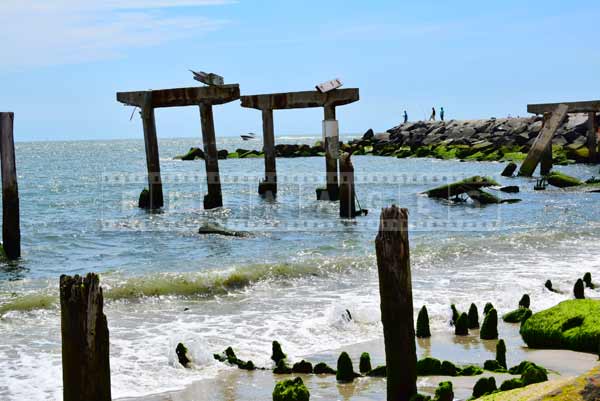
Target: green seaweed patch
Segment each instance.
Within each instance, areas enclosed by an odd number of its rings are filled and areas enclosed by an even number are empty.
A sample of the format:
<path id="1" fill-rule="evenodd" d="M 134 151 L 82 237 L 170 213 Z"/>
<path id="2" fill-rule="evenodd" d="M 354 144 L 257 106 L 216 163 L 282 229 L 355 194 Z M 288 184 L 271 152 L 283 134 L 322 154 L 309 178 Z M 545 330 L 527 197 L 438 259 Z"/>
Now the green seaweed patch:
<path id="1" fill-rule="evenodd" d="M 557 171 L 553 171 L 546 177 L 548 184 L 556 187 L 563 188 L 578 186 L 583 184 L 583 182 L 576 178 Z"/>
<path id="2" fill-rule="evenodd" d="M 0 306 L 0 317 L 11 311 L 26 312 L 41 309 L 50 309 L 56 307 L 59 303 L 59 296 L 42 294 L 32 294 L 28 295 L 20 296 Z"/>
<path id="3" fill-rule="evenodd" d="M 488 378 L 481 378 L 478 380 L 473 388 L 472 397 L 474 399 L 490 394 L 491 394 L 497 390 L 497 385 L 494 377 L 490 377 Z"/>
<path id="4" fill-rule="evenodd" d="M 486 360 L 484 363 L 484 370 L 485 370 L 498 373 L 506 373 L 507 369 L 503 366 L 496 360 Z"/>
<path id="5" fill-rule="evenodd" d="M 272 395 L 273 397 L 273 401 L 309 401 L 310 396 L 309 392 L 307 388 L 300 377 L 296 377 L 298 378 L 282 381 L 277 383 L 275 387 Z"/>
<path id="6" fill-rule="evenodd" d="M 565 349 L 593 353 L 598 352 L 598 345 L 600 341 L 600 300 L 582 299 L 564 301 L 553 307 L 532 315 L 521 327 L 520 332 L 523 339 L 530 348 L 538 348 Z"/>
<path id="7" fill-rule="evenodd" d="M 509 323 L 520 323 L 525 320 L 526 317 L 531 316 L 531 312 L 529 308 L 521 307 L 517 309 L 510 312 L 502 316 L 503 321 Z"/>
<path id="8" fill-rule="evenodd" d="M 322 363 L 318 363 L 314 366 L 313 373 L 316 374 L 336 374 L 336 370 L 332 368 L 325 363 L 321 362 Z"/>
<path id="9" fill-rule="evenodd" d="M 417 361 L 417 376 L 472 376 L 482 374 L 483 370 L 479 367 L 472 365 L 467 366 L 463 368 L 459 368 L 451 362 L 447 361 L 441 361 L 435 358 L 430 357 L 426 357 Z"/>

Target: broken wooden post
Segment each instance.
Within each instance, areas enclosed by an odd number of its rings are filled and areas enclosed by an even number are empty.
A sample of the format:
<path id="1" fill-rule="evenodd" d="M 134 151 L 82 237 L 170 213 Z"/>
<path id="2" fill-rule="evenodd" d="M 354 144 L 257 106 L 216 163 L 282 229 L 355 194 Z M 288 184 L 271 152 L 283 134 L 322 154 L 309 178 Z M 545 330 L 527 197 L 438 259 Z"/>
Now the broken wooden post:
<path id="1" fill-rule="evenodd" d="M 106 317 L 103 312 L 103 295 L 97 274 L 90 273 L 84 278 L 77 275 L 73 277 L 64 275 L 60 277 L 61 325 L 62 345 L 63 389 L 63 401 L 111 401 L 109 351 L 109 334 Z"/>
<path id="2" fill-rule="evenodd" d="M 14 113 L 10 112 L 2 112 L 0 115 L 0 150 L 1 168 L 3 217 L 2 234 L 4 252 L 7 258 L 11 260 L 17 259 L 21 256 L 20 231 L 20 218 L 18 188 L 15 155 L 13 131 L 14 123 Z"/>
<path id="3" fill-rule="evenodd" d="M 263 109 L 262 112 L 263 136 L 263 146 L 265 166 L 265 179 L 259 183 L 258 191 L 260 195 L 266 195 L 275 196 L 277 192 L 276 158 L 274 132 L 273 109 Z"/>
<path id="4" fill-rule="evenodd" d="M 356 201 L 355 197 L 354 178 L 354 168 L 350 159 L 351 155 L 345 152 L 340 157 L 340 188 L 339 192 L 340 204 L 340 217 L 345 218 L 354 218 L 357 214 L 355 205 Z"/>
<path id="5" fill-rule="evenodd" d="M 564 104 L 560 104 L 552 114 L 550 118 L 536 138 L 526 158 L 523 162 L 520 168 L 519 173 L 520 176 L 532 176 L 544 152 L 551 143 L 552 138 L 566 117 L 568 110 L 568 106 Z"/>
<path id="6" fill-rule="evenodd" d="M 544 150 L 541 158 L 540 165 L 540 176 L 544 176 L 548 175 L 551 171 L 553 166 L 552 145 L 552 141 L 550 141 Z M 549 118 L 550 118 L 552 113 L 546 112 L 543 116 L 542 126 L 542 130 L 548 122 Z"/>
<path id="7" fill-rule="evenodd" d="M 218 163 L 218 153 L 216 143 L 214 127 L 214 122 L 212 108 L 212 104 L 202 104 L 199 105 L 200 110 L 203 141 L 208 191 L 204 198 L 204 209 L 211 209 L 223 206 L 222 199 L 221 187 Z"/>
<path id="8" fill-rule="evenodd" d="M 333 201 L 337 201 L 339 198 L 338 171 L 337 163 L 339 147 L 339 137 L 335 112 L 335 107 L 330 105 L 324 105 L 324 144 L 326 167 L 326 185 L 328 196 L 328 200 Z"/>
<path id="9" fill-rule="evenodd" d="M 408 401 L 417 392 L 416 355 L 411 272 L 410 265 L 408 226 L 408 210 L 394 206 L 383 209 L 381 213 L 379 231 L 375 240 L 379 280 L 381 315 L 383 325 L 387 372 L 387 401 Z"/>
<path id="10" fill-rule="evenodd" d="M 598 163 L 598 154 L 597 152 L 598 150 L 597 133 L 596 112 L 588 112 L 588 124 L 587 145 L 589 152 L 589 163 Z"/>
<path id="11" fill-rule="evenodd" d="M 141 108 L 141 115 L 143 123 L 144 137 L 147 167 L 149 194 L 149 209 L 160 209 L 164 204 L 160 169 L 159 158 L 159 152 L 155 120 L 155 116 L 153 104 L 153 93 L 149 91 L 144 93 L 143 100 L 143 104 Z"/>

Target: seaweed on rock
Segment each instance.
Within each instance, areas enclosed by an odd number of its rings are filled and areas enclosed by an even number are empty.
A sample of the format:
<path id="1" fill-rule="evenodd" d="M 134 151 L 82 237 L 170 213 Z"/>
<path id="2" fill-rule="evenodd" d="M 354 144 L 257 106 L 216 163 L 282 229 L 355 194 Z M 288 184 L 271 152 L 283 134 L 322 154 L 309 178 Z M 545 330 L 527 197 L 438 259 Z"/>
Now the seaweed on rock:
<path id="1" fill-rule="evenodd" d="M 480 332 L 480 338 L 485 340 L 496 339 L 498 338 L 498 332 L 497 328 L 498 320 L 496 309 L 492 308 L 485 316 Z"/>
<path id="2" fill-rule="evenodd" d="M 360 357 L 359 366 L 359 371 L 361 374 L 365 374 L 370 371 L 372 370 L 370 356 L 368 352 L 363 352 Z"/>
<path id="3" fill-rule="evenodd" d="M 520 329 L 520 333 L 524 341 L 530 348 L 565 349 L 593 353 L 597 353 L 600 340 L 600 300 L 586 299 L 564 301 L 553 307 L 534 314 L 524 322 Z"/>
<path id="4" fill-rule="evenodd" d="M 479 327 L 479 320 L 478 311 L 476 306 L 473 302 L 470 306 L 468 314 L 469 325 L 468 326 L 469 329 L 478 329 Z"/>
<path id="5" fill-rule="evenodd" d="M 429 322 L 428 312 L 426 306 L 423 306 L 419 312 L 417 319 L 416 337 L 421 338 L 427 338 L 431 337 Z"/>
<path id="6" fill-rule="evenodd" d="M 292 380 L 285 380 L 277 383 L 274 389 L 273 394 L 273 401 L 309 401 L 310 396 L 309 392 L 307 388 L 304 384 L 301 378 L 298 377 Z"/>

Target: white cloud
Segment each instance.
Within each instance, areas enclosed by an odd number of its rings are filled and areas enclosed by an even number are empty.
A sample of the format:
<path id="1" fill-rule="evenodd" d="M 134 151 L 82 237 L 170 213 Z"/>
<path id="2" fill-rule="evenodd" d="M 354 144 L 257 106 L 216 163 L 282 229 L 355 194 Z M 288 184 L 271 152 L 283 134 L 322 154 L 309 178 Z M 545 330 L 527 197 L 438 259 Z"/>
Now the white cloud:
<path id="1" fill-rule="evenodd" d="M 184 15 L 180 13 L 167 12 L 166 8 L 213 6 L 234 3 L 230 0 L 36 0 L 31 1 L 15 0 L 3 0 L 0 16 L 0 41 L 3 45 L 3 54 L 0 69 L 13 69 L 82 62 L 105 59 L 122 55 L 127 49 L 154 46 L 170 41 L 182 38 L 201 35 L 217 29 L 226 24 L 226 20 L 216 20 L 188 13 Z"/>

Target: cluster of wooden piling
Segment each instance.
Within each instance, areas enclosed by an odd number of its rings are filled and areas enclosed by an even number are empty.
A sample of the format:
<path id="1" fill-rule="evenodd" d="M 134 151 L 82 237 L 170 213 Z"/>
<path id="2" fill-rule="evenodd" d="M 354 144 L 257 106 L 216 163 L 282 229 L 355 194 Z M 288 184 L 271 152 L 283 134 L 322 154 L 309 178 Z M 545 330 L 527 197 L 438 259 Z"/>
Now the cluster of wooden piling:
<path id="1" fill-rule="evenodd" d="M 359 90 L 355 88 L 333 90 L 328 92 L 310 91 L 278 93 L 244 96 L 240 96 L 239 84 L 224 85 L 117 93 L 117 100 L 123 104 L 140 107 L 144 131 L 150 199 L 147 205 L 149 209 L 160 209 L 164 204 L 160 172 L 158 144 L 154 114 L 154 108 L 199 105 L 200 111 L 208 192 L 204 199 L 204 209 L 210 209 L 223 206 L 212 106 L 241 99 L 241 106 L 260 110 L 262 114 L 263 137 L 265 165 L 265 178 L 259 183 L 258 190 L 260 195 L 274 197 L 277 192 L 277 178 L 273 110 L 323 107 L 324 111 L 323 131 L 325 158 L 326 184 L 327 190 L 322 199 L 337 201 L 339 197 L 338 165 L 339 137 L 336 116 L 336 107 L 358 101 L 359 97 Z"/>
<path id="2" fill-rule="evenodd" d="M 588 122 L 587 145 L 589 156 L 588 161 L 595 164 L 599 162 L 598 142 L 597 138 L 598 132 L 597 119 L 597 114 L 600 113 L 600 101 L 585 101 L 583 102 L 551 103 L 547 104 L 532 104 L 528 105 L 527 109 L 529 113 L 540 114 L 544 116 L 542 129 L 536 138 L 526 158 L 523 162 L 519 171 L 519 175 L 528 177 L 532 176 L 538 164 L 540 164 L 540 174 L 543 176 L 548 175 L 553 166 L 552 153 L 552 139 L 555 133 L 565 120 L 568 114 L 579 113 L 588 113 Z"/>

